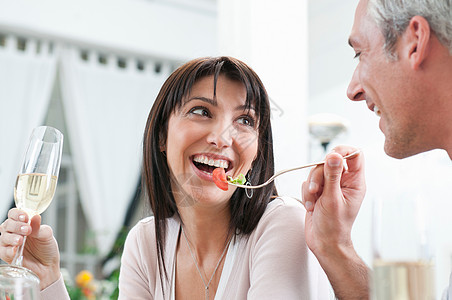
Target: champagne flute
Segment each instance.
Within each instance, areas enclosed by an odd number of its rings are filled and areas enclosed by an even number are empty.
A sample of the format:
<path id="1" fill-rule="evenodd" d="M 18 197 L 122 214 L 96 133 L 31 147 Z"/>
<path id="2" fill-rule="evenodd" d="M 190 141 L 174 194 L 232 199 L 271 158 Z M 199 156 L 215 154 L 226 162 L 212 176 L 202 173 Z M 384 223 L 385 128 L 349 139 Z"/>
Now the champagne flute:
<path id="1" fill-rule="evenodd" d="M 434 246 L 429 238 L 429 231 L 428 212 L 424 200 L 418 197 L 400 197 L 375 199 L 373 210 L 373 262 L 372 299 L 376 300 L 385 299 L 412 300 L 435 300 L 434 259 Z"/>
<path id="2" fill-rule="evenodd" d="M 14 193 L 16 207 L 26 212 L 29 217 L 29 222 L 34 215 L 40 214 L 48 207 L 52 200 L 55 192 L 60 166 L 63 142 L 63 136 L 60 131 L 52 127 L 46 126 L 41 126 L 34 129 L 31 135 L 30 139 L 21 168 L 17 177 Z M 24 237 L 24 241 L 17 251 L 11 265 L 6 268 L 0 269 L 0 277 L 30 277 L 37 276 L 30 271 L 22 267 L 23 253 L 26 237 Z"/>

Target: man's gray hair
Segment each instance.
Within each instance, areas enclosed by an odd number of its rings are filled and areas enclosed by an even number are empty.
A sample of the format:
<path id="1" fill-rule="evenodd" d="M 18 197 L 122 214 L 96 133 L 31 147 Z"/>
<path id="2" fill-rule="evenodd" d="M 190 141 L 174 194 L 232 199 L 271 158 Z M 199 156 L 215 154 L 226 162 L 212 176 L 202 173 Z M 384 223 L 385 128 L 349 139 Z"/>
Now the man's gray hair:
<path id="1" fill-rule="evenodd" d="M 451 4 L 452 0 L 369 0 L 368 5 L 368 13 L 374 20 L 384 36 L 385 42 L 384 48 L 388 56 L 394 59 L 398 59 L 393 50 L 398 39 L 403 33 L 407 27 L 412 17 L 419 15 L 425 18 L 428 22 L 432 31 L 433 31 L 441 43 L 448 48 L 452 55 L 452 21 Z"/>

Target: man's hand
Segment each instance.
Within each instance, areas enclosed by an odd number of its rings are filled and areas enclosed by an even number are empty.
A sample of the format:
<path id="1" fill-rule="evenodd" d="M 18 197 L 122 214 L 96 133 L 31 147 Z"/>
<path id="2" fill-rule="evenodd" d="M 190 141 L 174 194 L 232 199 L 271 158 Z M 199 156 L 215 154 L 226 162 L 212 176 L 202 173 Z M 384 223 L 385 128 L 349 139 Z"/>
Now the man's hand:
<path id="1" fill-rule="evenodd" d="M 344 167 L 343 157 L 355 151 L 353 147 L 340 146 L 326 156 L 326 163 L 311 170 L 307 180 L 302 187 L 303 202 L 308 212 L 306 216 L 305 233 L 308 246 L 316 256 L 326 273 L 339 299 L 366 299 L 369 295 L 368 270 L 364 263 L 355 252 L 351 238 L 351 231 L 365 194 L 364 161 L 362 152 L 346 161 L 347 168 Z"/>

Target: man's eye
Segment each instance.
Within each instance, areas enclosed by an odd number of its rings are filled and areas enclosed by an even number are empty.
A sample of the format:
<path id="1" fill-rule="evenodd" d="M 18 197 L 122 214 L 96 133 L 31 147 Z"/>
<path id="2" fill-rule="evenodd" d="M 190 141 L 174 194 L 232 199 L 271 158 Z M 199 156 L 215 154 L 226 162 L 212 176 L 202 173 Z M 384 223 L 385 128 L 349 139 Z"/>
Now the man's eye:
<path id="1" fill-rule="evenodd" d="M 206 108 L 202 107 L 193 107 L 188 113 L 198 115 L 206 117 L 210 117 L 210 113 L 209 112 Z"/>

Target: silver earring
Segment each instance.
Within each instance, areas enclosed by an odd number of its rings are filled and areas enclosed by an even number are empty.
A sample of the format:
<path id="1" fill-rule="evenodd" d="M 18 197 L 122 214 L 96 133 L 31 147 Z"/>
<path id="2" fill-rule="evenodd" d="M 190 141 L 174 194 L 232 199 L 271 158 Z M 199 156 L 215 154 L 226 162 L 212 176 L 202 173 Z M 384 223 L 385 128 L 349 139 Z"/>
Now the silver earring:
<path id="1" fill-rule="evenodd" d="M 247 189 L 245 188 L 246 195 L 248 199 L 251 199 L 253 195 L 254 192 L 253 189 Z M 249 179 L 249 174 L 248 172 L 245 185 L 250 186 L 251 186 L 251 183 Z"/>

